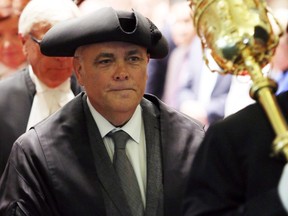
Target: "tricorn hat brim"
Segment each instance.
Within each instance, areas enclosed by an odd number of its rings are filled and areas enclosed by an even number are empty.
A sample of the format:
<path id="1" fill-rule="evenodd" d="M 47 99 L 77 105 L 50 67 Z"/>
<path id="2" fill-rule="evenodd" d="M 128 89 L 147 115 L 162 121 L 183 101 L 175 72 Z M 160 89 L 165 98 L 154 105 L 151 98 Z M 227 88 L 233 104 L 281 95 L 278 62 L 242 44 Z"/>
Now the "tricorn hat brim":
<path id="1" fill-rule="evenodd" d="M 64 21 L 55 25 L 46 33 L 40 44 L 41 51 L 44 55 L 51 56 L 73 56 L 78 47 L 90 44 L 111 41 L 118 41 L 136 44 L 147 48 L 151 58 L 157 58 L 155 59 L 164 58 L 168 53 L 168 44 L 165 38 L 154 24 L 147 18 L 135 11 L 117 11 L 110 7 L 104 7 L 90 14 Z"/>

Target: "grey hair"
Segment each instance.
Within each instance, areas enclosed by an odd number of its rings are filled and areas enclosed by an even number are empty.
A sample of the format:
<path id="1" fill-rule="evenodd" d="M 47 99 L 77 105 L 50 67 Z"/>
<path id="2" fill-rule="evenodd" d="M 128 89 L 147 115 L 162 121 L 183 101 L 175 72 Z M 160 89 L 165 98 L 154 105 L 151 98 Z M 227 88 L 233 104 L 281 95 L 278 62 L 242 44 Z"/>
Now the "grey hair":
<path id="1" fill-rule="evenodd" d="M 46 22 L 50 23 L 52 26 L 59 22 L 76 17 L 80 16 L 80 12 L 77 6 L 73 1 L 69 0 L 31 0 L 26 6 L 22 12 L 19 20 L 18 29 L 18 33 L 25 36 L 30 33 L 34 25 L 39 23 Z"/>
<path id="2" fill-rule="evenodd" d="M 75 51 L 74 58 L 76 58 L 80 61 L 82 61 L 82 56 L 83 52 L 85 49 L 86 48 L 91 45 L 85 45 L 78 47 Z"/>

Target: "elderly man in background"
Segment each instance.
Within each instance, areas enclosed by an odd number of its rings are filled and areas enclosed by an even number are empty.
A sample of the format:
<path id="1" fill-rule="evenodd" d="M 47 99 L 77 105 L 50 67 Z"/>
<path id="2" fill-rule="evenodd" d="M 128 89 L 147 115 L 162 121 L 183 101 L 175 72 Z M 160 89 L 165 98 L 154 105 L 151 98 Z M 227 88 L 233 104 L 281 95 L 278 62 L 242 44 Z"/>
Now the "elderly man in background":
<path id="1" fill-rule="evenodd" d="M 79 11 L 76 5 L 72 1 L 66 0 L 54 0 L 48 1 L 34 0 L 29 2 L 21 14 L 19 24 L 19 34 L 23 43 L 23 50 L 29 64 L 24 70 L 18 72 L 6 79 L 0 81 L 0 113 L 1 117 L 0 132 L 0 177 L 4 169 L 13 143 L 18 137 L 32 126 L 50 115 L 69 101 L 77 94 L 81 92 L 81 88 L 77 83 L 73 73 L 72 58 L 62 57 L 47 57 L 41 53 L 39 43 L 46 32 L 55 24 L 60 21 L 66 20 L 79 15 Z"/>
<path id="2" fill-rule="evenodd" d="M 27 4 L 29 0 L 1 0 L 0 5 L 0 80 L 8 76 L 22 68 L 24 68 L 26 64 L 26 58 L 22 50 L 23 49 L 21 41 L 18 35 L 18 23 L 20 14 L 23 9 L 23 7 Z"/>

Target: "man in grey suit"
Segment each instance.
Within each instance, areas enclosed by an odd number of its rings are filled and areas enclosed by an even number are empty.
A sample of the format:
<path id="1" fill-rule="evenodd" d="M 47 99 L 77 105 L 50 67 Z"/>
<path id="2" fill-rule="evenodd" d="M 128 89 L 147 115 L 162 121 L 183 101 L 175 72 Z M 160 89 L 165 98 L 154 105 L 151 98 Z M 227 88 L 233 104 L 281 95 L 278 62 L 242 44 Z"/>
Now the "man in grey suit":
<path id="1" fill-rule="evenodd" d="M 48 56 L 74 56 L 74 69 L 79 83 L 85 87 L 85 91 L 67 104 L 59 111 L 31 129 L 17 140 L 14 144 L 8 164 L 0 182 L 0 215 L 35 215 L 40 216 L 69 215 L 134 216 L 138 215 L 155 216 L 171 216 L 180 215 L 180 208 L 189 170 L 196 150 L 204 135 L 203 126 L 194 120 L 168 107 L 154 96 L 144 94 L 147 77 L 147 64 L 150 58 L 164 58 L 168 52 L 166 40 L 156 26 L 147 18 L 135 11 L 118 11 L 108 7 L 81 17 L 57 24 L 47 32 L 41 44 L 41 51 Z M 113 157 L 120 158 L 117 142 L 110 138 L 119 131 L 129 136 L 124 157 L 128 158 L 137 187 L 139 202 L 130 203 L 129 194 L 124 186 L 122 179 L 127 173 L 125 169 L 119 172 L 117 162 Z M 141 207 L 135 210 L 136 205 Z"/>
<path id="2" fill-rule="evenodd" d="M 30 1 L 21 14 L 19 22 L 19 36 L 23 44 L 23 51 L 29 64 L 26 68 L 18 72 L 6 79 L 0 81 L 0 113 L 1 117 L 0 130 L 0 177 L 3 172 L 13 144 L 18 137 L 35 124 L 50 115 L 69 101 L 82 91 L 81 85 L 77 84 L 75 75 L 73 75 L 73 69 L 72 58 L 47 57 L 41 53 L 39 42 L 51 26 L 59 22 L 79 15 L 79 10 L 73 2 L 69 1 L 61 2 L 56 0 L 47 2 L 35 1 Z"/>

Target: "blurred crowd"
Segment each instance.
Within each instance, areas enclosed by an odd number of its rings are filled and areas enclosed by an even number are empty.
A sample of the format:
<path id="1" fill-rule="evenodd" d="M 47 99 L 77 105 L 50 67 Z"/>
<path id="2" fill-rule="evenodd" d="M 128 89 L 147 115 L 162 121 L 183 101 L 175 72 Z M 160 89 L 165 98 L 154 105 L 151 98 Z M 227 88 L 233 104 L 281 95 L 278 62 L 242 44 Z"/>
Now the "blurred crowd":
<path id="1" fill-rule="evenodd" d="M 193 117 L 204 123 L 207 127 L 214 122 L 223 118 L 254 102 L 249 95 L 249 90 L 251 83 L 249 77 L 237 77 L 229 75 L 222 76 L 217 73 L 212 73 L 203 60 L 202 47 L 201 42 L 196 33 L 191 16 L 191 11 L 186 0 L 179 0 L 124 0 L 120 1 L 116 0 L 74 0 L 83 13 L 88 13 L 101 7 L 107 6 L 111 6 L 118 9 L 133 9 L 140 12 L 152 20 L 165 35 L 168 40 L 170 51 L 168 56 L 161 60 L 150 60 L 148 67 L 148 74 L 149 76 L 146 88 L 146 93 L 154 94 L 165 102 L 181 112 Z M 0 79 L 4 79 L 27 65 L 25 54 L 23 51 L 23 42 L 18 34 L 18 20 L 22 10 L 29 0 L 0 0 Z M 286 89 L 288 85 L 288 78 L 286 78 L 286 72 L 288 68 L 288 62 L 286 61 L 288 40 L 285 32 L 277 48 L 275 56 L 270 65 L 268 74 L 279 83 L 278 93 Z M 276 18 L 278 18 L 283 29 L 286 28 L 288 17 L 288 4 L 286 0 L 266 0 Z"/>

